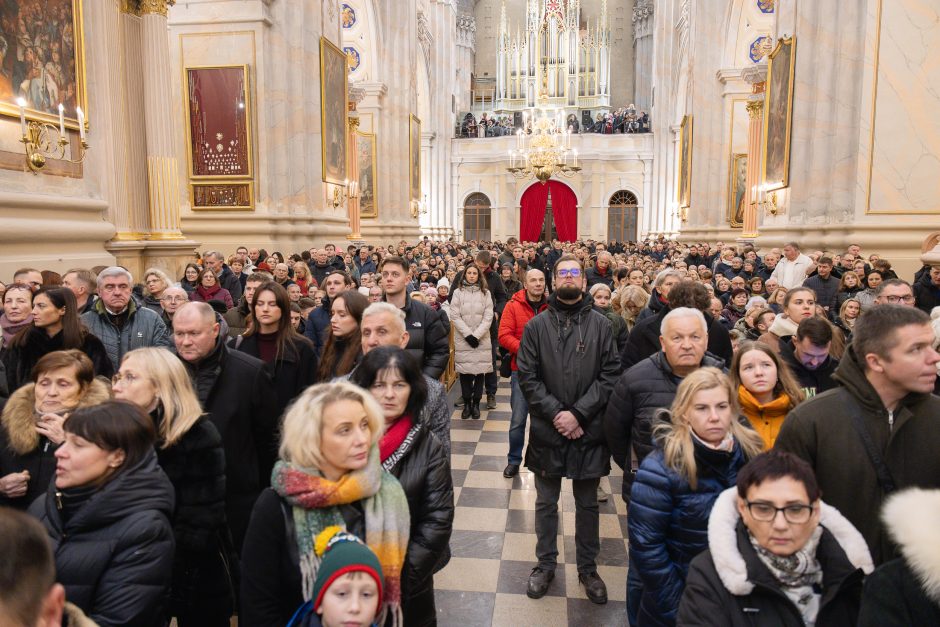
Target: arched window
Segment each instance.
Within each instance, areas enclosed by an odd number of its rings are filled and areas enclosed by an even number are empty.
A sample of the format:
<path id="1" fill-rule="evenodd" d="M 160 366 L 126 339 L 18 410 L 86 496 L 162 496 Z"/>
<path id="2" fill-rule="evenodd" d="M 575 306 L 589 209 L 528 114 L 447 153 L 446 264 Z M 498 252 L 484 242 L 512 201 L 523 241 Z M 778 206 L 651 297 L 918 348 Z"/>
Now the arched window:
<path id="1" fill-rule="evenodd" d="M 637 237 L 638 203 L 636 196 L 631 192 L 624 190 L 619 190 L 612 195 L 609 202 L 608 215 L 608 241 L 636 241 Z"/>
<path id="2" fill-rule="evenodd" d="M 491 200 L 483 193 L 473 193 L 466 199 L 463 211 L 464 241 L 477 240 L 491 241 Z"/>

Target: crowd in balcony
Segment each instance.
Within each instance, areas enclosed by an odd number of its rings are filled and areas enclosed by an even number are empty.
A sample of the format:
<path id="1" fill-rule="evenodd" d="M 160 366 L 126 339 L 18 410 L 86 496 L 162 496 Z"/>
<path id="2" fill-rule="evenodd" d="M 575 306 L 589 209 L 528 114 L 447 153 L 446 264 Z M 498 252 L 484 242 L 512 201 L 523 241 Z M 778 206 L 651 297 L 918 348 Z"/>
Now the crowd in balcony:
<path id="1" fill-rule="evenodd" d="M 626 107 L 621 107 L 611 112 L 598 112 L 590 125 L 583 125 L 575 113 L 568 113 L 566 120 L 566 128 L 574 134 L 589 133 L 608 134 L 647 133 L 651 131 L 649 114 L 644 111 L 638 111 L 632 103 Z M 479 120 L 469 111 L 461 120 L 457 137 L 462 138 L 484 138 L 510 136 L 523 128 L 527 134 L 532 134 L 532 125 L 531 121 L 521 123 L 517 125 L 511 115 L 499 115 L 483 112 Z"/>

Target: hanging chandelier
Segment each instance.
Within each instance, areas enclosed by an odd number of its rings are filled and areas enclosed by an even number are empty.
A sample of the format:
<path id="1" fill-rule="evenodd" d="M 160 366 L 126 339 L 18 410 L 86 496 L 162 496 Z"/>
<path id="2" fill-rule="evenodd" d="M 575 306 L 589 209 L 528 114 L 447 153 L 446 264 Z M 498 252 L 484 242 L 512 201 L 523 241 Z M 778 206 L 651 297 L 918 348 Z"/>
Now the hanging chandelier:
<path id="1" fill-rule="evenodd" d="M 564 128 L 564 111 L 559 111 L 556 117 L 542 110 L 537 115 L 534 110 L 532 116 L 527 110 L 523 115 L 523 129 L 516 131 L 517 149 L 508 151 L 510 164 L 507 169 L 516 179 L 525 179 L 533 177 L 544 184 L 553 176 L 558 175 L 570 177 L 580 171 L 577 150 L 571 149 L 571 131 Z"/>

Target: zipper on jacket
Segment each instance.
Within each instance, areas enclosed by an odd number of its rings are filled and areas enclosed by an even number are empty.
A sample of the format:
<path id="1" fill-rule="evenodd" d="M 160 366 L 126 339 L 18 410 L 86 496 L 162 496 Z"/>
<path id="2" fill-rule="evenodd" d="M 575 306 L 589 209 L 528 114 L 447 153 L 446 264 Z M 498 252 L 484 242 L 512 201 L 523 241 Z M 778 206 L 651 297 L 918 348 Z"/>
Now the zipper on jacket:
<path id="1" fill-rule="evenodd" d="M 889 433 L 893 433 L 894 419 L 894 412 L 889 410 L 887 412 L 888 415 Z"/>

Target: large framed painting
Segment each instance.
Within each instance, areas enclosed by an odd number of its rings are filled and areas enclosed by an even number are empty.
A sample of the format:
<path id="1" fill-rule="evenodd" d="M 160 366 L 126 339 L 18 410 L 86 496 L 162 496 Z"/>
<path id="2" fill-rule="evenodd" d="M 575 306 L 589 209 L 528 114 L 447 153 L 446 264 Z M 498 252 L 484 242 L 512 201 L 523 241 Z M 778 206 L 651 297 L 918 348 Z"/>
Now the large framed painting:
<path id="1" fill-rule="evenodd" d="M 728 217 L 730 226 L 734 228 L 739 228 L 743 227 L 747 178 L 748 156 L 746 153 L 737 153 L 732 155 L 730 170 L 729 195 L 729 208 Z"/>
<path id="2" fill-rule="evenodd" d="M 83 32 L 82 0 L 1 0 L 0 5 L 0 114 L 19 116 L 18 99 L 24 100 L 27 118 L 58 125 L 60 103 L 64 109 L 66 128 L 78 129 L 77 108 L 81 107 L 85 115 L 86 125 L 88 119 Z"/>
<path id="3" fill-rule="evenodd" d="M 250 211 L 254 209 L 254 194 L 253 181 L 235 181 L 231 182 L 217 181 L 195 181 L 190 184 L 192 207 L 193 211 Z"/>
<path id="4" fill-rule="evenodd" d="M 188 119 L 187 129 L 190 178 L 195 179 L 246 179 L 252 177 L 252 150 L 249 75 L 247 64 L 229 66 L 191 67 L 186 69 L 187 87 L 186 91 Z"/>
<path id="5" fill-rule="evenodd" d="M 359 176 L 359 186 L 360 218 L 378 218 L 377 199 L 376 135 L 372 133 L 357 131 L 357 160 Z"/>
<path id="6" fill-rule="evenodd" d="M 692 151 L 693 115 L 684 115 L 680 129 L 680 155 L 678 183 L 678 198 L 679 206 L 683 208 L 690 207 L 691 191 Z"/>
<path id="7" fill-rule="evenodd" d="M 411 114 L 409 128 L 409 170 L 410 192 L 410 199 L 417 202 L 421 197 L 421 166 L 420 162 L 421 144 L 421 120 L 416 116 Z"/>
<path id="8" fill-rule="evenodd" d="M 347 177 L 346 161 L 348 148 L 347 144 L 348 60 L 346 53 L 327 39 L 321 36 L 320 41 L 321 134 L 322 150 L 322 178 L 324 182 L 339 185 L 345 185 Z"/>
<path id="9" fill-rule="evenodd" d="M 794 80 L 796 38 L 792 38 L 780 39 L 769 57 L 763 136 L 763 171 L 762 182 L 766 191 L 788 187 Z"/>

